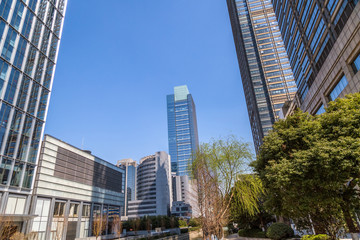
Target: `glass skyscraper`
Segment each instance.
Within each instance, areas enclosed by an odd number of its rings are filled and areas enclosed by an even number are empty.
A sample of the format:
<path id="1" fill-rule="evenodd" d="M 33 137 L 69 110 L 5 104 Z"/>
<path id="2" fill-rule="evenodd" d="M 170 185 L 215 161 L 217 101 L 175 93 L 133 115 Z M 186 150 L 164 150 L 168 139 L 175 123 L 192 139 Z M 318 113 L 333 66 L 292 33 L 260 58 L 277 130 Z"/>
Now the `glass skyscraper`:
<path id="1" fill-rule="evenodd" d="M 167 107 L 168 127 L 168 131 L 169 153 L 171 157 L 171 171 L 176 173 L 177 176 L 189 175 L 188 168 L 189 164 L 192 160 L 192 155 L 197 149 L 199 144 L 195 106 L 193 99 L 186 85 L 174 87 L 174 94 L 167 95 Z"/>
<path id="2" fill-rule="evenodd" d="M 238 59 L 245 95 L 255 148 L 257 151 L 262 143 L 262 139 L 268 132 L 277 118 L 281 108 L 286 101 L 292 100 L 297 89 L 284 45 L 273 8 L 270 0 L 227 0 L 228 7 Z"/>
<path id="3" fill-rule="evenodd" d="M 273 0 L 274 8 L 276 14 L 297 85 L 299 89 L 296 98 L 298 106 L 302 106 L 302 110 L 314 113 L 320 113 L 324 111 L 324 104 L 326 105 L 331 92 L 334 87 L 333 84 L 340 81 L 341 77 L 346 76 L 342 83 L 344 89 L 348 82 L 354 81 L 354 84 L 348 84 L 354 86 L 359 81 L 352 76 L 357 73 L 350 70 L 351 65 L 359 54 L 357 47 L 359 42 L 356 36 L 358 21 L 355 8 L 359 1 L 355 0 L 296 0 L 292 1 L 282 0 Z M 336 65 L 334 61 L 328 61 L 337 58 L 337 62 L 345 66 L 342 70 L 334 69 Z M 348 20 L 354 11 L 352 22 L 346 26 Z M 339 72 L 339 76 L 328 76 L 332 72 Z M 348 89 L 347 93 L 359 91 L 356 89 Z M 352 54 L 344 53 L 348 47 Z M 315 86 L 308 97 L 307 96 L 313 85 Z M 317 95 L 323 95 L 322 101 Z M 318 80 L 315 79 L 319 76 Z"/>
<path id="4" fill-rule="evenodd" d="M 0 187 L 1 209 L 6 209 L 9 192 L 15 191 L 19 194 L 31 194 L 33 179 L 39 153 L 40 142 L 43 132 L 47 111 L 61 35 L 67 1 L 63 0 L 1 0 L 0 5 L 0 124 Z M 25 211 L 20 214 L 27 214 Z"/>

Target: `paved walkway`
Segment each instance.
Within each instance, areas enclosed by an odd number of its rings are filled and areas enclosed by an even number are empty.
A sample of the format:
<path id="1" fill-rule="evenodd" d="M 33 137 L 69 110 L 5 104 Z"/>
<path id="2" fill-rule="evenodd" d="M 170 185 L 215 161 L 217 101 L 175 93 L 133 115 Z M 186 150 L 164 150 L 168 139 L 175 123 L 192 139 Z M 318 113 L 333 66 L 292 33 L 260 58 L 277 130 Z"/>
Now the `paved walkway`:
<path id="1" fill-rule="evenodd" d="M 231 240 L 239 239 L 239 237 L 237 233 L 229 235 L 224 239 L 233 239 Z"/>

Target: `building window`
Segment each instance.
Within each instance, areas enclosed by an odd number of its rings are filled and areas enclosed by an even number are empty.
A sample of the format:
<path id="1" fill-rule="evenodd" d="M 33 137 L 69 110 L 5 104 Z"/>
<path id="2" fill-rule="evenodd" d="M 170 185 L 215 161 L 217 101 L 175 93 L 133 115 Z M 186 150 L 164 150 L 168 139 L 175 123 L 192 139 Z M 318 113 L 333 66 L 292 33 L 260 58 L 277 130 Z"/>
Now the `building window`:
<path id="1" fill-rule="evenodd" d="M 348 84 L 348 82 L 345 76 L 346 75 L 344 75 L 337 84 L 331 92 L 329 96 L 330 101 L 332 101 L 336 99 Z"/>
<path id="2" fill-rule="evenodd" d="M 323 103 L 319 108 L 315 114 L 318 115 L 319 115 L 325 112 L 325 109 Z"/>
<path id="3" fill-rule="evenodd" d="M 360 54 L 358 54 L 358 55 L 354 61 L 353 61 L 351 65 L 353 70 L 355 74 L 360 70 Z"/>
<path id="4" fill-rule="evenodd" d="M 33 221 L 32 230 L 33 232 L 37 232 L 38 239 L 41 240 L 45 240 L 46 229 L 49 215 L 50 205 L 50 199 L 38 199 L 36 203 L 36 206 L 35 215 L 37 215 Z"/>
<path id="5" fill-rule="evenodd" d="M 7 214 L 24 214 L 26 199 L 25 197 L 11 196 L 9 196 L 5 212 Z"/>
<path id="6" fill-rule="evenodd" d="M 70 204 L 69 217 L 78 217 L 79 204 L 75 203 L 72 203 Z"/>
<path id="7" fill-rule="evenodd" d="M 56 217 L 60 217 L 64 216 L 65 210 L 65 202 L 55 202 L 54 211 L 54 212 L 53 216 Z"/>

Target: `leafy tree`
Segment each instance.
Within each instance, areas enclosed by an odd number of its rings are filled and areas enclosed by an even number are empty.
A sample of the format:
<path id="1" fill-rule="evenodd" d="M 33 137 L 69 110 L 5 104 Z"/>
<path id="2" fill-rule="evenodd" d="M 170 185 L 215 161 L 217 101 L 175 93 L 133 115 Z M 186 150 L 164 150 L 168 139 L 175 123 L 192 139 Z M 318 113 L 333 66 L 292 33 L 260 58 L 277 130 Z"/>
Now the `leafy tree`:
<path id="1" fill-rule="evenodd" d="M 203 231 L 203 238 L 208 238 L 212 235 L 223 238 L 223 226 L 226 226 L 228 222 L 230 204 L 235 201 L 240 208 L 252 215 L 258 213 L 258 198 L 264 192 L 261 183 L 254 177 L 250 175 L 244 175 L 245 170 L 252 158 L 252 155 L 248 144 L 240 141 L 233 136 L 224 139 L 214 140 L 209 143 L 202 144 L 196 153 L 193 163 L 191 167 L 193 177 L 196 181 L 201 226 Z"/>
<path id="2" fill-rule="evenodd" d="M 345 222 L 348 229 L 352 234 L 358 231 L 353 218 L 353 210 L 359 206 L 358 190 L 360 173 L 360 94 L 356 93 L 330 103 L 325 113 L 318 116 L 312 116 L 299 110 L 285 120 L 281 120 L 275 123 L 272 131 L 264 138 L 264 142 L 259 152 L 257 160 L 252 164 L 259 175 L 267 191 L 267 200 L 264 204 L 276 214 L 292 218 L 301 227 L 309 229 L 313 225 L 317 233 L 328 233 L 334 240 Z"/>

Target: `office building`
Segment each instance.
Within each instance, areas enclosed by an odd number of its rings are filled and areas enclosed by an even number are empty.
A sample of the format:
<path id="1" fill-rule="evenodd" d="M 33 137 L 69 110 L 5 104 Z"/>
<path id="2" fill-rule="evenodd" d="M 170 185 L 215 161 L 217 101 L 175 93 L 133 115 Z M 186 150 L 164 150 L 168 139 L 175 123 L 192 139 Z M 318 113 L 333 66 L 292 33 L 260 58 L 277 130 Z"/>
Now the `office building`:
<path id="1" fill-rule="evenodd" d="M 128 202 L 136 200 L 136 192 L 137 166 L 137 162 L 132 159 L 122 159 L 124 160 L 120 160 L 117 162 L 117 166 L 124 169 L 125 173 L 125 200 L 126 198 L 125 205 L 125 216 L 127 216 L 127 210 Z"/>
<path id="2" fill-rule="evenodd" d="M 197 149 L 199 144 L 195 105 L 192 97 L 186 85 L 174 87 L 174 94 L 167 95 L 167 107 L 168 129 L 168 133 L 169 153 L 171 157 L 171 171 L 180 176 L 185 175 L 189 175 L 188 167 L 190 162 L 192 161 L 192 155 Z"/>
<path id="3" fill-rule="evenodd" d="M 170 156 L 163 150 L 152 155 L 142 158 L 137 168 L 137 200 L 133 201 L 129 201 L 128 208 L 128 219 L 145 216 L 170 215 L 170 208 L 172 204 L 172 197 L 171 172 Z"/>
<path id="4" fill-rule="evenodd" d="M 0 6 L 0 130 L 0 215 L 4 217 L 15 214 L 12 218 L 19 230 L 23 230 L 27 227 L 23 223 L 34 217 L 29 213 L 29 209 L 38 155 L 47 112 L 62 31 L 67 0 L 2 0 Z"/>
<path id="5" fill-rule="evenodd" d="M 172 211 L 178 207 L 178 205 L 182 203 L 187 204 L 191 207 L 187 209 L 189 210 L 189 212 L 185 214 L 185 210 L 182 210 L 182 214 L 184 214 L 187 216 L 199 217 L 198 197 L 195 184 L 195 180 L 191 180 L 188 175 L 180 176 L 173 175 L 172 178 L 173 201 L 173 206 L 177 204 L 177 207 L 173 208 L 172 206 Z"/>
<path id="6" fill-rule="evenodd" d="M 329 102 L 348 93 L 360 92 L 359 64 L 360 60 L 359 54 L 360 52 L 360 19 L 359 15 L 360 9 L 360 4 L 358 0 L 351 1 L 345 0 L 328 0 L 324 1 L 306 0 L 289 1 L 281 0 L 273 0 L 274 7 L 286 48 L 294 74 L 295 79 L 299 90 L 298 91 L 293 102 L 288 107 L 289 111 L 286 114 L 286 108 L 284 116 L 290 113 L 297 107 L 312 114 L 318 114 L 322 113 Z"/>
<path id="7" fill-rule="evenodd" d="M 271 130 L 273 124 L 277 118 L 281 108 L 286 101 L 292 100 L 294 95 L 297 90 L 289 62 L 273 8 L 270 0 L 227 0 L 229 13 L 239 65 L 245 95 L 255 148 L 257 151 L 262 143 L 263 137 Z"/>
<path id="8" fill-rule="evenodd" d="M 124 212 L 125 196 L 125 171 L 91 154 L 91 152 L 81 150 L 49 135 L 45 135 L 42 145 L 41 152 L 39 159 L 31 204 L 19 206 L 19 203 L 25 203 L 26 196 L 15 195 L 9 197 L 11 204 L 9 214 L 16 214 L 19 208 L 30 209 L 30 214 L 37 217 L 30 221 L 26 232 L 36 232 L 38 235 L 38 240 L 58 239 L 59 235 L 63 239 L 69 239 L 82 238 L 92 236 L 92 219 L 98 215 L 104 214 L 107 219 L 106 229 L 103 234 L 111 234 L 113 231 L 112 220 L 114 216 L 119 216 Z"/>
<path id="9" fill-rule="evenodd" d="M 174 216 L 186 218 L 190 219 L 192 216 L 192 209 L 191 205 L 186 203 L 183 201 L 173 201 L 173 204 L 171 208 L 171 215 Z"/>

